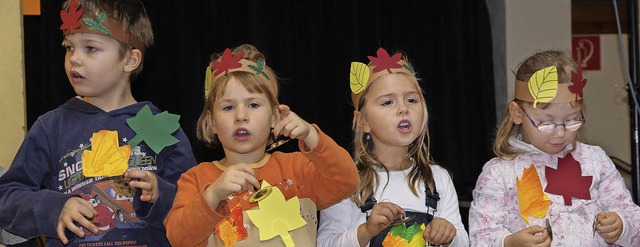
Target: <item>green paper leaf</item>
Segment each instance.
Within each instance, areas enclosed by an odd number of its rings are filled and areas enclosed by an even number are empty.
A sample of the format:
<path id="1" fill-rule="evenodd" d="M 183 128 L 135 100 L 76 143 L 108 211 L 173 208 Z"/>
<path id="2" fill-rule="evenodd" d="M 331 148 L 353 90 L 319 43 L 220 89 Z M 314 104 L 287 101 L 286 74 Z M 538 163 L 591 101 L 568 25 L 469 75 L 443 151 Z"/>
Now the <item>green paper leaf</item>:
<path id="1" fill-rule="evenodd" d="M 96 20 L 89 18 L 83 18 L 84 23 L 89 26 L 89 30 L 97 29 L 99 31 L 108 35 L 110 35 L 111 34 L 109 30 L 104 26 L 101 24 L 106 20 L 106 16 L 107 17 L 105 12 L 101 12 L 97 17 L 97 20 Z"/>
<path id="2" fill-rule="evenodd" d="M 269 76 L 264 72 L 264 66 L 265 64 L 263 60 L 261 59 L 257 59 L 257 67 L 252 65 L 248 65 L 249 68 L 255 71 L 256 74 L 260 75 L 260 74 L 264 76 L 267 80 L 270 80 Z"/>
<path id="3" fill-rule="evenodd" d="M 156 153 L 160 153 L 164 147 L 170 146 L 179 142 L 180 141 L 171 135 L 180 127 L 178 121 L 180 117 L 179 115 L 169 113 L 166 111 L 153 115 L 149 106 L 147 104 L 139 111 L 135 117 L 127 119 L 127 124 L 135 131 L 137 135 L 127 143 L 131 146 L 134 147 L 143 141 Z"/>
<path id="4" fill-rule="evenodd" d="M 390 233 L 395 237 L 401 237 L 405 239 L 406 239 L 409 244 L 416 234 L 422 234 L 423 230 L 421 229 L 419 224 L 414 224 L 406 229 L 406 224 L 401 224 L 396 226 L 395 226 L 390 229 Z"/>

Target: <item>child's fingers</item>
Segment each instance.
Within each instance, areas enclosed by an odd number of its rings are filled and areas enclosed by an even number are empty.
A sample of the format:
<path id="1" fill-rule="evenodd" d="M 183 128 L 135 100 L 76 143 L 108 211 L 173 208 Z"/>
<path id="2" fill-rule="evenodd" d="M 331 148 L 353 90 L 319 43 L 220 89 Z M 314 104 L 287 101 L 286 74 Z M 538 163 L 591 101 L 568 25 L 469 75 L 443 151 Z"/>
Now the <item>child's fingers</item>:
<path id="1" fill-rule="evenodd" d="M 277 108 L 278 108 L 278 113 L 280 118 L 284 118 L 288 116 L 289 115 L 291 111 L 289 106 L 284 104 L 279 104 Z"/>
<path id="2" fill-rule="evenodd" d="M 529 227 L 522 230 L 524 232 L 533 235 L 537 234 L 542 233 L 546 230 L 546 228 L 538 225 L 534 225 L 534 226 Z"/>
<path id="3" fill-rule="evenodd" d="M 65 234 L 64 232 L 66 228 L 65 227 L 64 223 L 61 221 L 59 221 L 58 224 L 56 231 L 59 239 L 60 239 L 62 243 L 66 245 L 68 243 L 68 239 Z"/>
<path id="4" fill-rule="evenodd" d="M 152 190 L 153 188 L 152 184 L 148 182 L 143 182 L 142 180 L 140 181 L 130 181 L 129 184 L 131 187 L 144 190 Z"/>
<path id="5" fill-rule="evenodd" d="M 157 179 L 156 178 L 154 173 L 148 171 L 144 171 L 137 169 L 132 169 L 124 174 L 125 178 L 132 179 L 138 179 L 141 181 L 148 182 L 152 182 Z"/>

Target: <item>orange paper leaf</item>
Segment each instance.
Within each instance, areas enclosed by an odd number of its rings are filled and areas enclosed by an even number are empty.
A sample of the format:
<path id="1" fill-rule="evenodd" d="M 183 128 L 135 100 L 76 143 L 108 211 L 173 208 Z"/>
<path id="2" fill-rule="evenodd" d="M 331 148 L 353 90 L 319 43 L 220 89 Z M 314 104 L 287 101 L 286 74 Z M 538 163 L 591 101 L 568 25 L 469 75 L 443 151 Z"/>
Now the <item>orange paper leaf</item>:
<path id="1" fill-rule="evenodd" d="M 248 233 L 243 223 L 243 214 L 241 205 L 238 202 L 230 211 L 230 216 L 226 219 L 221 222 L 217 225 L 215 230 L 218 236 L 225 247 L 233 247 L 237 241 L 241 241 L 247 239 Z"/>
<path id="2" fill-rule="evenodd" d="M 119 147 L 118 142 L 118 132 L 115 131 L 102 130 L 92 134 L 91 150 L 85 150 L 82 154 L 82 160 L 83 168 L 82 172 L 85 177 L 92 177 L 101 176 L 105 177 L 118 176 L 124 174 L 128 168 L 128 163 L 131 151 L 130 145 Z"/>
<path id="3" fill-rule="evenodd" d="M 551 202 L 547 195 L 543 191 L 539 176 L 535 168 L 532 164 L 529 168 L 525 168 L 523 173 L 522 178 L 517 178 L 516 184 L 518 195 L 518 201 L 521 217 L 529 224 L 529 215 L 538 218 L 542 218 L 547 215 L 549 206 Z"/>

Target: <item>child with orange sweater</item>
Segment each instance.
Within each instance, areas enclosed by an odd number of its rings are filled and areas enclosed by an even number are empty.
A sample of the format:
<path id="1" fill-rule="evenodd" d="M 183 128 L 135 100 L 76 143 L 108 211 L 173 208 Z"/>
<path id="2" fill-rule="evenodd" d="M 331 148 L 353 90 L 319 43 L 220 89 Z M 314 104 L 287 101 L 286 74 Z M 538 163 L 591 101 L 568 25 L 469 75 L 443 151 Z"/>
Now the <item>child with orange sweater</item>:
<path id="1" fill-rule="evenodd" d="M 294 244 L 298 246 L 314 246 L 316 241 L 317 210 L 325 208 L 345 198 L 355 191 L 359 183 L 358 172 L 348 152 L 320 130 L 318 126 L 310 124 L 292 112 L 288 106 L 279 104 L 277 100 L 278 87 L 276 77 L 271 69 L 265 65 L 265 57 L 252 45 L 242 45 L 232 50 L 226 49 L 222 55 L 212 61 L 210 68 L 211 85 L 203 112 L 198 122 L 198 137 L 209 144 L 221 144 L 225 157 L 219 161 L 204 162 L 183 174 L 178 182 L 178 190 L 173 206 L 165 221 L 169 240 L 173 246 L 255 246 L 260 243 L 274 246 Z M 285 153 L 281 152 L 267 153 L 266 148 L 272 139 L 271 135 L 288 137 L 297 140 L 301 152 Z M 295 210 L 281 211 L 267 211 L 277 196 L 282 196 L 289 203 L 299 203 Z M 286 225 L 276 221 L 284 219 L 274 217 L 279 213 L 284 213 L 284 218 L 295 218 L 295 227 L 290 226 L 285 230 L 269 227 Z M 262 213 L 271 219 L 264 225 L 258 216 Z M 279 236 L 264 237 L 270 231 L 280 232 Z"/>

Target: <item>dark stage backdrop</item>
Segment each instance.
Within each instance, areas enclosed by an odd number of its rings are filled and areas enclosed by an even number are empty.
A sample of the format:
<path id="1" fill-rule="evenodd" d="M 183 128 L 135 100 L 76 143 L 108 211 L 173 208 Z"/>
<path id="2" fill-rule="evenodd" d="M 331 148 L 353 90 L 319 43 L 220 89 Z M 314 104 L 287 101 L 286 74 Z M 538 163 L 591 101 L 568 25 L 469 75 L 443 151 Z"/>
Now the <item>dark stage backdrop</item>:
<path id="1" fill-rule="evenodd" d="M 483 165 L 492 156 L 491 147 L 496 120 L 495 115 L 491 35 L 487 9 L 483 1 L 454 0 L 440 1 L 386 1 L 380 0 L 354 1 L 332 0 L 324 1 L 296 0 L 264 1 L 148 0 L 145 3 L 155 31 L 155 44 L 145 57 L 144 69 L 139 79 L 133 83 L 133 94 L 138 101 L 149 100 L 162 109 L 181 116 L 180 123 L 191 140 L 194 152 L 198 161 L 218 159 L 223 152 L 206 148 L 195 136 L 195 126 L 203 106 L 203 81 L 210 54 L 244 43 L 253 44 L 266 55 L 268 65 L 274 69 L 281 79 L 281 102 L 291 106 L 292 110 L 311 123 L 316 123 L 341 145 L 351 151 L 351 124 L 353 108 L 350 103 L 348 74 L 351 61 L 368 62 L 367 55 L 374 55 L 378 47 L 385 47 L 389 52 L 402 51 L 406 53 L 417 71 L 426 94 L 433 156 L 441 165 L 450 170 L 461 200 L 471 200 L 470 194 Z M 29 128 L 39 115 L 53 109 L 75 95 L 64 73 L 64 50 L 61 46 L 60 13 L 61 0 L 42 1 L 42 16 L 25 16 L 25 32 L 27 119 Z M 292 151 L 296 146 L 290 143 L 283 150 Z"/>

